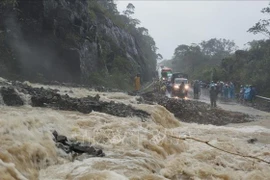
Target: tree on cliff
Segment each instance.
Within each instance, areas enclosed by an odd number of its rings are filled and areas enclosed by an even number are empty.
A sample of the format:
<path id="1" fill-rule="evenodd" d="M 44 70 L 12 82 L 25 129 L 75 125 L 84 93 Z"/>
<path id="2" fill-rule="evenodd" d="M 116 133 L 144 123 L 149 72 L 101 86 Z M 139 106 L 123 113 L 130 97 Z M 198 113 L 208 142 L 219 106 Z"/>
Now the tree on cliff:
<path id="1" fill-rule="evenodd" d="M 127 6 L 125 11 L 123 11 L 124 15 L 128 17 L 129 17 L 134 14 L 135 6 L 131 3 L 130 2 Z"/>
<path id="2" fill-rule="evenodd" d="M 7 5 L 15 6 L 17 4 L 17 0 L 1 0 L 0 2 L 0 6 L 9 6 Z"/>
<path id="3" fill-rule="evenodd" d="M 139 57 L 136 57 L 135 61 L 139 64 L 133 64 L 127 57 L 122 57 L 116 56 L 112 58 L 111 54 L 116 54 L 113 52 L 109 52 L 109 55 L 103 55 L 105 63 L 108 57 L 111 57 L 111 60 L 109 61 L 108 68 L 115 71 L 122 72 L 124 77 L 126 72 L 133 76 L 137 73 L 141 73 L 142 80 L 145 81 L 150 80 L 152 77 L 153 71 L 155 71 L 157 59 L 161 56 L 157 56 L 157 49 L 156 44 L 154 40 L 150 35 L 148 31 L 145 27 L 139 27 L 140 23 L 138 19 L 132 17 L 135 12 L 135 6 L 131 3 L 128 4 L 125 11 L 121 14 L 119 13 L 113 0 L 105 1 L 94 1 L 90 0 L 90 8 L 95 10 L 90 12 L 95 13 L 95 11 L 100 11 L 104 13 L 114 24 L 123 29 L 129 33 L 134 37 L 135 43 L 138 51 Z M 123 47 L 123 49 L 127 47 Z"/>
<path id="4" fill-rule="evenodd" d="M 156 44 L 154 40 L 150 35 L 148 30 L 144 27 L 138 27 L 136 26 L 140 25 L 140 21 L 138 19 L 134 19 L 132 16 L 135 12 L 135 7 L 133 4 L 129 3 L 127 6 L 125 11 L 123 12 L 125 16 L 125 18 L 124 18 L 127 23 L 127 28 L 130 33 L 135 37 L 136 41 L 139 46 L 141 51 L 143 52 L 142 55 L 143 55 L 145 60 L 145 64 L 148 70 L 145 77 L 143 77 L 144 79 L 149 80 L 151 79 L 152 75 L 155 70 L 157 61 L 158 58 L 162 57 L 161 54 L 157 55 L 157 49 Z"/>

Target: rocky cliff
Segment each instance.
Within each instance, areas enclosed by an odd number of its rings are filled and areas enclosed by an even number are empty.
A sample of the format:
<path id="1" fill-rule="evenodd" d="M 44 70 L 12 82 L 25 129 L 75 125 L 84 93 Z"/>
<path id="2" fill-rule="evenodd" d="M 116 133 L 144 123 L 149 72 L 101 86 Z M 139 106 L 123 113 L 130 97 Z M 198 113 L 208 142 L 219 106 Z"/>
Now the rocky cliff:
<path id="1" fill-rule="evenodd" d="M 0 47 L 0 76 L 13 77 L 37 81 L 42 80 L 47 80 L 68 81 L 80 83 L 91 83 L 98 80 L 92 78 L 103 74 L 107 76 L 114 74 L 122 74 L 118 77 L 129 77 L 124 80 L 128 83 L 137 72 L 141 73 L 144 80 L 150 79 L 155 67 L 148 65 L 149 59 L 146 58 L 138 40 L 125 28 L 117 26 L 112 20 L 106 11 L 100 9 L 98 1 L 80 0 L 18 0 L 15 7 L 2 4 L 0 8 Z M 155 65 L 155 58 L 150 62 Z"/>

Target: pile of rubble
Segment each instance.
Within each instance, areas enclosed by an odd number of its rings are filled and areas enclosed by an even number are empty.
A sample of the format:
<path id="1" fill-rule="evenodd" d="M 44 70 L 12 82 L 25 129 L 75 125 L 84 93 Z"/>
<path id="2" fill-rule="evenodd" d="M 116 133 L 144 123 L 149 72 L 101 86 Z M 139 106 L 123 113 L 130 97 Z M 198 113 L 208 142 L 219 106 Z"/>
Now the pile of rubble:
<path id="1" fill-rule="evenodd" d="M 68 153 L 80 155 L 84 153 L 85 153 L 94 157 L 104 157 L 105 155 L 105 154 L 102 149 L 95 148 L 94 146 L 90 145 L 84 144 L 80 142 L 69 140 L 66 136 L 62 135 L 59 135 L 57 131 L 54 130 L 53 133 L 52 132 L 54 138 L 53 139 L 55 142 L 57 147 L 61 149 L 68 154 L 70 154 Z"/>
<path id="2" fill-rule="evenodd" d="M 141 94 L 141 98 L 137 99 L 142 103 L 152 104 L 156 103 L 163 106 L 172 113 L 183 122 L 187 122 L 191 123 L 192 122 L 202 124 L 224 125 L 232 123 L 237 123 L 250 122 L 251 118 L 247 115 L 242 113 L 226 111 L 219 108 L 212 108 L 207 104 L 203 102 L 188 100 L 183 99 L 169 98 L 163 95 L 151 92 Z"/>
<path id="3" fill-rule="evenodd" d="M 150 116 L 147 112 L 133 108 L 132 106 L 121 103 L 117 103 L 113 101 L 109 102 L 99 101 L 100 97 L 98 94 L 94 97 L 89 96 L 82 98 L 73 98 L 67 95 L 60 95 L 57 89 L 53 89 L 35 88 L 26 84 L 16 82 L 11 85 L 6 85 L 0 89 L 0 92 L 2 96 L 3 100 L 6 105 L 13 106 L 20 106 L 24 104 L 23 98 L 20 94 L 31 95 L 31 101 L 30 105 L 34 107 L 45 107 L 62 110 L 77 111 L 84 113 L 89 113 L 93 111 L 102 112 L 116 116 L 122 117 L 135 116 L 140 117 L 143 121 Z"/>

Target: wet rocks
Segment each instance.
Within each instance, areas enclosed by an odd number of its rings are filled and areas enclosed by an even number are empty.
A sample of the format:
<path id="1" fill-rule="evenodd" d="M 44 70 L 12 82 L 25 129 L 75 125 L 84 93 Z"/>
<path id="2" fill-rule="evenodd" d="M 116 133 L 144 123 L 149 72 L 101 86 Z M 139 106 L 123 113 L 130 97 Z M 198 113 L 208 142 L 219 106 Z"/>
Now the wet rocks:
<path id="1" fill-rule="evenodd" d="M 246 141 L 249 142 L 247 143 L 253 144 L 259 140 L 256 138 L 252 138 Z"/>
<path id="2" fill-rule="evenodd" d="M 150 116 L 147 112 L 141 110 L 137 110 L 135 109 L 130 105 L 126 105 L 122 103 L 116 103 L 113 101 L 109 102 L 102 102 L 102 112 L 122 117 L 135 116 L 142 117 L 140 118 L 144 119 Z"/>
<path id="3" fill-rule="evenodd" d="M 101 108 L 99 102 L 96 100 L 100 98 L 96 97 L 89 97 L 77 99 L 78 98 L 72 98 L 67 95 L 60 95 L 51 91 L 45 91 L 45 94 L 42 93 L 33 95 L 32 96 L 31 98 L 32 106 L 37 107 L 49 107 L 62 110 L 78 111 L 84 113 L 88 113 L 92 112 L 92 110 L 100 111 Z"/>
<path id="4" fill-rule="evenodd" d="M 14 82 L 13 84 L 6 88 L 2 88 L 1 92 L 3 96 L 4 101 L 6 101 L 8 105 L 14 106 L 19 104 L 23 105 L 23 102 L 16 93 L 14 89 L 15 88 L 20 92 L 31 96 L 31 105 L 34 107 L 46 107 L 55 109 L 73 111 L 78 111 L 87 114 L 93 111 L 101 112 L 121 117 L 136 116 L 140 117 L 143 121 L 150 116 L 147 112 L 133 108 L 132 106 L 129 106 L 122 103 L 115 103 L 114 101 L 106 102 L 100 101 L 100 97 L 98 94 L 95 96 L 89 96 L 82 98 L 73 98 L 66 94 L 64 95 L 58 94 L 59 90 L 55 89 L 35 88 L 23 83 L 18 82 Z"/>
<path id="5" fill-rule="evenodd" d="M 24 105 L 24 103 L 22 99 L 20 97 L 12 87 L 1 87 L 0 91 L 3 99 L 4 103 L 9 106 L 20 106 Z"/>
<path id="6" fill-rule="evenodd" d="M 165 96 L 151 92 L 147 92 L 149 93 L 142 94 L 142 102 L 155 102 L 163 106 L 172 113 L 183 122 L 193 122 L 201 124 L 225 125 L 231 123 L 240 123 L 247 122 L 251 121 L 251 120 L 248 115 L 242 113 L 226 111 L 218 108 L 213 109 L 207 104 L 203 102 L 187 100 L 181 99 L 169 98 Z"/>
<path id="7" fill-rule="evenodd" d="M 105 155 L 105 153 L 101 150 L 103 149 L 98 149 L 92 146 L 87 145 L 80 142 L 73 142 L 69 140 L 66 136 L 60 135 L 59 135 L 57 131 L 54 130 L 52 134 L 53 134 L 55 143 L 56 143 L 56 146 L 61 149 L 67 153 L 72 153 L 72 154 L 76 153 L 77 154 L 81 154 L 85 153 L 91 155 L 95 157 L 104 157 Z"/>

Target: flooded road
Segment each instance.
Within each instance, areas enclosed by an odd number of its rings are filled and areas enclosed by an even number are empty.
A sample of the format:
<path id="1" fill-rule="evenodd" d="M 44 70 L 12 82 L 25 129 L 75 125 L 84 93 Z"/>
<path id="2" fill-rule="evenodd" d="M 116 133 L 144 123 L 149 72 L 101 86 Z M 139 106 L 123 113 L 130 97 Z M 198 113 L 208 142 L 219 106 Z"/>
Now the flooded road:
<path id="1" fill-rule="evenodd" d="M 227 102 L 217 100 L 217 106 L 225 110 L 236 112 L 239 112 L 247 114 L 253 117 L 254 117 L 255 121 L 246 123 L 236 124 L 232 124 L 226 126 L 229 126 L 241 127 L 246 126 L 261 126 L 270 129 L 270 113 L 259 110 L 249 106 L 245 106 L 237 103 L 235 102 Z M 210 104 L 210 100 L 209 97 L 205 96 L 201 96 L 199 100 L 199 101 L 204 102 Z"/>
<path id="2" fill-rule="evenodd" d="M 239 104 L 235 102 L 226 102 L 218 100 L 217 103 L 217 105 L 218 107 L 228 111 L 237 112 L 243 113 L 252 116 L 255 121 L 244 123 L 238 124 L 240 123 L 234 124 L 230 124 L 226 126 L 229 126 L 235 127 L 254 126 L 262 126 L 262 127 L 270 129 L 270 113 L 259 110 L 252 107 Z M 195 101 L 199 101 L 204 102 L 208 104 L 210 104 L 210 100 L 206 93 L 202 94 L 198 100 L 194 99 L 193 98 L 193 94 L 192 89 L 186 99 Z M 170 98 L 171 98 L 171 94 L 167 91 L 166 92 L 166 96 Z"/>

